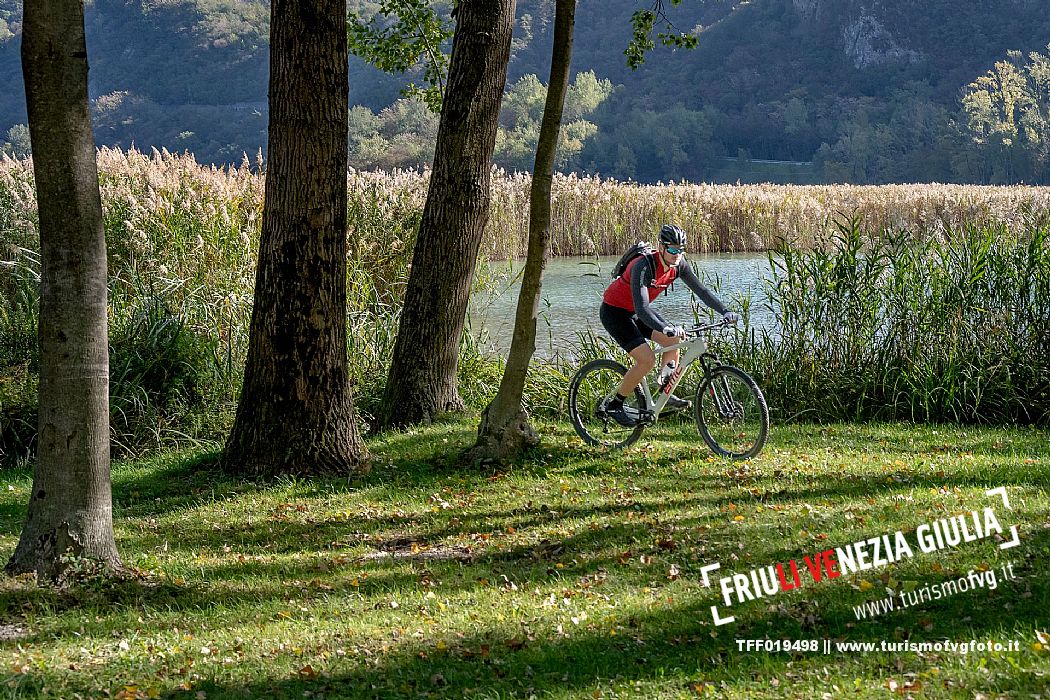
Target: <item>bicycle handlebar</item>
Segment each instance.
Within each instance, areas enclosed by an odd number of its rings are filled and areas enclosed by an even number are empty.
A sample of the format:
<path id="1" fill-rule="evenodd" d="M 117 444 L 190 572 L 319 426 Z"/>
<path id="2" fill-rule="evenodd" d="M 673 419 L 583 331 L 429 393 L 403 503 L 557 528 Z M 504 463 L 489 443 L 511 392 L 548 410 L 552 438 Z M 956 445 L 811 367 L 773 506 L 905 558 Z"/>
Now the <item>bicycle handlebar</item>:
<path id="1" fill-rule="evenodd" d="M 697 336 L 704 332 L 727 328 L 733 325 L 724 319 L 715 323 L 695 326 L 686 330 L 686 334 L 692 336 Z"/>

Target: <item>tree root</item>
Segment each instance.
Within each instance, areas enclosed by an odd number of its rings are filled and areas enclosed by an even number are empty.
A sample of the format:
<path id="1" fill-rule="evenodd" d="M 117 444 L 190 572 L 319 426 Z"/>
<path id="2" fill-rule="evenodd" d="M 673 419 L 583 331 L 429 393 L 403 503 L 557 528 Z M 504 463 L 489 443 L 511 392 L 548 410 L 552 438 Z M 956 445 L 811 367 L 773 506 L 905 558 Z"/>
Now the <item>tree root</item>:
<path id="1" fill-rule="evenodd" d="M 483 465 L 505 463 L 515 459 L 528 449 L 537 446 L 540 441 L 539 435 L 529 421 L 528 416 L 524 411 L 519 411 L 498 425 L 490 420 L 488 412 L 483 417 L 476 444 L 466 455 L 468 461 L 477 465 Z"/>

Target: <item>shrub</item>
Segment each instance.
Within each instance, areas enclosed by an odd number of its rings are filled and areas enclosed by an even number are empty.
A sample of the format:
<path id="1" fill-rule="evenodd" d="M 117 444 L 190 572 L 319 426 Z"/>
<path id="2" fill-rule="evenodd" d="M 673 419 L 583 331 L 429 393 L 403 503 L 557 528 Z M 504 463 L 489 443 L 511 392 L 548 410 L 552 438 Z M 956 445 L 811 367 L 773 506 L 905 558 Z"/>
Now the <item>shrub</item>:
<path id="1" fill-rule="evenodd" d="M 158 447 L 173 437 L 191 437 L 181 430 L 186 414 L 210 405 L 232 400 L 231 381 L 217 355 L 218 341 L 188 326 L 184 315 L 173 312 L 162 299 L 147 298 L 111 332 L 110 361 L 110 389 L 111 431 L 114 443 L 123 453 L 133 453 L 147 447 Z"/>

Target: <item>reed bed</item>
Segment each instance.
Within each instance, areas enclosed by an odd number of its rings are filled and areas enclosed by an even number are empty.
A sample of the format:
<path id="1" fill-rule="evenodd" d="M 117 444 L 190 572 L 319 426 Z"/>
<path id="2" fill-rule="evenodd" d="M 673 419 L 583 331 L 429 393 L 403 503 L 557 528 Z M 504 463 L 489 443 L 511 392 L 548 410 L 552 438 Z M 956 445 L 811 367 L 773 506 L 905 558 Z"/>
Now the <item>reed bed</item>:
<path id="1" fill-rule="evenodd" d="M 1050 355 L 1046 351 L 1050 330 L 1050 228 L 1044 225 L 1012 231 L 1003 226 L 968 229 L 945 240 L 912 241 L 903 233 L 866 241 L 857 219 L 840 222 L 834 249 L 805 251 L 785 246 L 770 255 L 773 278 L 762 299 L 752 300 L 773 310 L 778 322 L 776 328 L 736 336 L 723 350 L 735 361 L 755 371 L 782 420 L 895 420 L 997 424 L 1050 424 Z"/>
<path id="2" fill-rule="evenodd" d="M 103 149 L 99 153 L 99 170 L 109 268 L 112 435 L 116 452 L 127 454 L 174 443 L 218 438 L 224 428 L 211 418 L 217 413 L 230 412 L 247 343 L 262 196 L 262 180 L 248 167 L 221 169 L 199 166 L 190 158 L 155 152 L 151 155 Z M 6 292 L 0 306 L 0 335 L 20 339 L 0 354 L 0 458 L 27 454 L 35 437 L 35 376 L 38 370 L 35 342 L 39 245 L 31 163 L 7 160 L 0 164 L 0 248 L 3 252 L 0 284 Z"/>
<path id="3" fill-rule="evenodd" d="M 832 243 L 837 232 L 836 220 L 844 215 L 856 218 L 865 237 L 872 238 L 891 232 L 907 231 L 913 238 L 944 240 L 953 233 L 971 228 L 1002 227 L 1012 230 L 1050 221 L 1050 187 L 1011 186 L 1007 187 L 933 184 L 869 186 L 829 185 L 824 186 L 675 184 L 641 185 L 593 177 L 557 174 L 552 191 L 552 254 L 556 256 L 591 255 L 618 255 L 634 240 L 652 238 L 663 222 L 675 222 L 692 234 L 690 248 L 699 252 L 770 251 L 785 241 L 800 249 L 818 248 Z M 490 261 L 524 257 L 527 246 L 530 175 L 520 173 L 510 174 L 496 169 L 492 180 L 492 210 L 481 254 Z M 413 201 L 421 208 L 426 195 L 427 172 L 403 171 L 392 173 L 352 173 L 351 192 L 364 187 L 380 208 L 401 209 Z"/>
<path id="4" fill-rule="evenodd" d="M 573 175 L 555 178 L 553 254 L 618 254 L 634 239 L 650 237 L 662 221 L 675 221 L 692 233 L 694 250 L 769 250 L 782 267 L 769 300 L 783 319 L 779 335 L 754 337 L 730 350 L 762 378 L 783 415 L 829 419 L 877 417 L 995 422 L 1039 419 L 1035 412 L 1047 413 L 1045 339 L 1049 337 L 1047 223 L 1050 219 L 1050 188 L 949 186 L 827 187 L 684 185 L 643 186 Z M 264 191 L 257 164 L 220 168 L 199 165 L 189 156 L 103 149 L 99 153 L 100 182 L 109 259 L 113 437 L 118 452 L 132 454 L 172 444 L 220 440 L 232 414 L 246 350 Z M 360 410 L 367 421 L 381 396 L 427 186 L 426 172 L 349 173 L 349 350 Z M 36 326 L 39 249 L 31 163 L 4 159 L 0 171 L 0 459 L 29 454 L 35 434 Z M 527 234 L 529 176 L 494 172 L 492 215 L 480 255 L 492 261 L 522 255 Z M 461 384 L 470 404 L 482 405 L 497 387 L 501 367 L 467 337 L 462 345 Z M 533 370 L 525 403 L 537 412 L 558 413 L 570 367 L 546 365 Z M 607 351 L 607 344 L 582 338 L 580 353 Z M 478 287 L 492 286 L 490 266 L 479 266 Z"/>
<path id="5" fill-rule="evenodd" d="M 903 231 L 920 240 L 944 238 L 968 228 L 1004 227 L 1010 231 L 1050 221 L 1050 187 L 950 185 L 934 184 L 865 186 L 722 185 L 678 183 L 643 185 L 593 177 L 557 174 L 553 187 L 552 255 L 616 255 L 637 238 L 650 238 L 663 222 L 674 221 L 694 235 L 690 247 L 698 252 L 771 250 L 785 241 L 802 249 L 821 247 L 835 240 L 838 217 L 855 217 L 866 238 Z M 191 156 L 154 151 L 151 155 L 102 148 L 98 157 L 110 243 L 128 239 L 123 253 L 147 251 L 151 234 L 192 231 L 186 242 L 208 252 L 239 253 L 250 260 L 261 214 L 263 178 L 247 159 L 240 167 L 222 168 L 198 165 Z M 392 259 L 411 250 L 412 233 L 423 208 L 429 180 L 429 172 L 408 170 L 390 172 L 351 172 L 348 177 L 351 212 L 351 240 L 356 242 L 360 259 Z M 493 169 L 492 207 L 481 255 L 490 261 L 522 257 L 527 247 L 529 175 Z M 35 202 L 29 163 L 7 159 L 0 162 L 0 225 L 4 243 L 29 247 L 35 231 Z M 356 222 L 361 214 L 373 228 L 365 238 Z"/>

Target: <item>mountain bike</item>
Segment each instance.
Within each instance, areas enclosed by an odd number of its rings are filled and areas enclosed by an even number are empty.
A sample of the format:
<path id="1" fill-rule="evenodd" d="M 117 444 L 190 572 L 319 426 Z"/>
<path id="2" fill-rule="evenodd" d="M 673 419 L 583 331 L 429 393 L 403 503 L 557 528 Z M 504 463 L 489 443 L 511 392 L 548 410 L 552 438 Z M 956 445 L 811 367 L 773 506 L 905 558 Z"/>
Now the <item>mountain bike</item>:
<path id="1" fill-rule="evenodd" d="M 769 431 L 769 414 L 764 395 L 754 379 L 741 369 L 721 362 L 708 348 L 704 336 L 710 332 L 727 328 L 725 321 L 713 324 L 699 325 L 685 331 L 685 340 L 673 345 L 654 348 L 658 358 L 665 350 L 681 349 L 680 362 L 663 386 L 657 385 L 658 391 L 655 400 L 647 380 L 642 381 L 624 403 L 626 411 L 639 421 L 633 427 L 623 427 L 605 414 L 605 405 L 614 397 L 627 368 L 613 359 L 605 358 L 588 362 L 577 371 L 569 385 L 569 410 L 572 423 L 578 435 L 589 445 L 618 449 L 625 448 L 637 441 L 647 426 L 655 424 L 672 394 L 694 363 L 699 362 L 704 375 L 696 393 L 693 408 L 698 429 L 707 446 L 717 455 L 739 460 L 752 458 L 762 450 Z"/>

